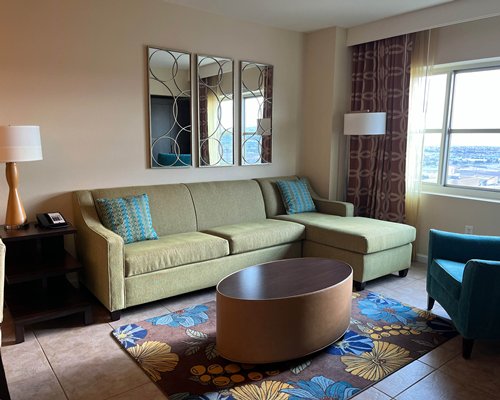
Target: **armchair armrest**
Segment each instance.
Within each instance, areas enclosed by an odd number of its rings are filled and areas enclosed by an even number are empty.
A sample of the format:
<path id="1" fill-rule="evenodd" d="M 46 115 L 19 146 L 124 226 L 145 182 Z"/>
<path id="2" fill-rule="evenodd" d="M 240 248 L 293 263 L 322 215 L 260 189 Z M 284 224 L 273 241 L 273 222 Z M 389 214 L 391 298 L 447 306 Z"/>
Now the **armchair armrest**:
<path id="1" fill-rule="evenodd" d="M 429 234 L 428 264 L 430 268 L 433 259 L 441 258 L 464 263 L 472 259 L 493 260 L 498 260 L 500 257 L 500 237 L 462 234 L 442 231 L 431 229 Z"/>
<path id="2" fill-rule="evenodd" d="M 115 311 L 125 308 L 124 257 L 124 241 L 121 237 L 103 226 L 98 217 L 92 194 L 88 191 L 79 191 L 74 193 L 73 197 L 75 220 L 75 224 L 77 228 L 76 243 L 77 253 L 83 264 L 85 272 L 85 284 L 101 302 L 111 311 Z"/>
<path id="3" fill-rule="evenodd" d="M 500 261 L 495 261 L 476 259 L 472 259 L 467 262 L 465 267 L 459 303 L 461 325 L 465 327 L 464 337 L 481 338 L 498 338 L 498 333 L 500 330 L 500 318 L 498 318 L 498 311 L 500 308 Z"/>

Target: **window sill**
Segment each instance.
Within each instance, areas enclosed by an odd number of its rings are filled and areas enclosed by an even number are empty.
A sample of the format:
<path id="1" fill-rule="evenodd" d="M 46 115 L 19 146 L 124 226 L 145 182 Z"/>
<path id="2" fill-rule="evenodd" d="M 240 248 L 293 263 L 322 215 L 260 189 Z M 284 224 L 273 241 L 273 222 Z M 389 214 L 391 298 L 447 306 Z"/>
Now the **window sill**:
<path id="1" fill-rule="evenodd" d="M 485 202 L 496 203 L 500 204 L 500 192 L 487 191 L 476 189 L 470 189 L 460 188 L 454 187 L 442 186 L 435 184 L 423 183 L 421 192 L 422 194 L 456 198 L 468 200 Z"/>

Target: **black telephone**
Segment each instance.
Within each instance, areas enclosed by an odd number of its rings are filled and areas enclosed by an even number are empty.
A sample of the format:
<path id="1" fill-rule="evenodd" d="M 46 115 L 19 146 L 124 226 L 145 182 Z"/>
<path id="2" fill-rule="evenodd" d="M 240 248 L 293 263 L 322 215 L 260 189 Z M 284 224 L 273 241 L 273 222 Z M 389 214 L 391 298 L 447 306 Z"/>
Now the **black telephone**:
<path id="1" fill-rule="evenodd" d="M 61 213 L 55 212 L 50 213 L 37 214 L 37 220 L 40 226 L 44 228 L 59 228 L 66 227 L 69 225 L 64 218 Z"/>

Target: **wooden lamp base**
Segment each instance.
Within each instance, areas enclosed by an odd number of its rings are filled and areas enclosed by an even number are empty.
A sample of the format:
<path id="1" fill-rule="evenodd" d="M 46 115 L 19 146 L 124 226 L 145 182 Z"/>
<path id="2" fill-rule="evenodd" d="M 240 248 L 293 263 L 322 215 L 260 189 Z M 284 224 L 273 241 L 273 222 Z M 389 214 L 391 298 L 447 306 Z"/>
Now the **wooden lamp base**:
<path id="1" fill-rule="evenodd" d="M 23 229 L 27 224 L 27 219 L 25 211 L 21 201 L 18 189 L 18 182 L 19 182 L 16 162 L 6 162 L 6 177 L 9 187 L 9 192 L 5 222 L 5 229 L 11 230 L 14 229 Z"/>

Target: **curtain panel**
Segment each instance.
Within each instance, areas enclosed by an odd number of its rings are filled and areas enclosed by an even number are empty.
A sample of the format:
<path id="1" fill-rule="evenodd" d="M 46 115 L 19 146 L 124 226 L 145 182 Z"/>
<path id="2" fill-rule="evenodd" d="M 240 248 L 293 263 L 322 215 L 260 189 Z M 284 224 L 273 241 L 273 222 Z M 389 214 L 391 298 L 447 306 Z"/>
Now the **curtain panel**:
<path id="1" fill-rule="evenodd" d="M 201 166 L 210 165 L 209 149 L 208 144 L 208 87 L 209 83 L 207 78 L 200 78 L 200 83 L 198 86 L 199 110 L 199 137 L 200 164 Z"/>
<path id="2" fill-rule="evenodd" d="M 353 46 L 351 108 L 353 112 L 360 111 L 387 112 L 386 134 L 382 136 L 350 136 L 350 146 L 347 200 L 355 205 L 356 215 L 397 222 L 405 222 L 405 174 L 411 54 L 415 34 L 401 36 Z"/>
<path id="3" fill-rule="evenodd" d="M 268 67 L 264 67 L 264 95 L 263 114 L 263 118 L 272 118 L 272 108 L 273 72 L 273 68 Z M 261 158 L 263 163 L 272 163 L 272 135 L 265 135 L 262 137 L 262 141 Z"/>

